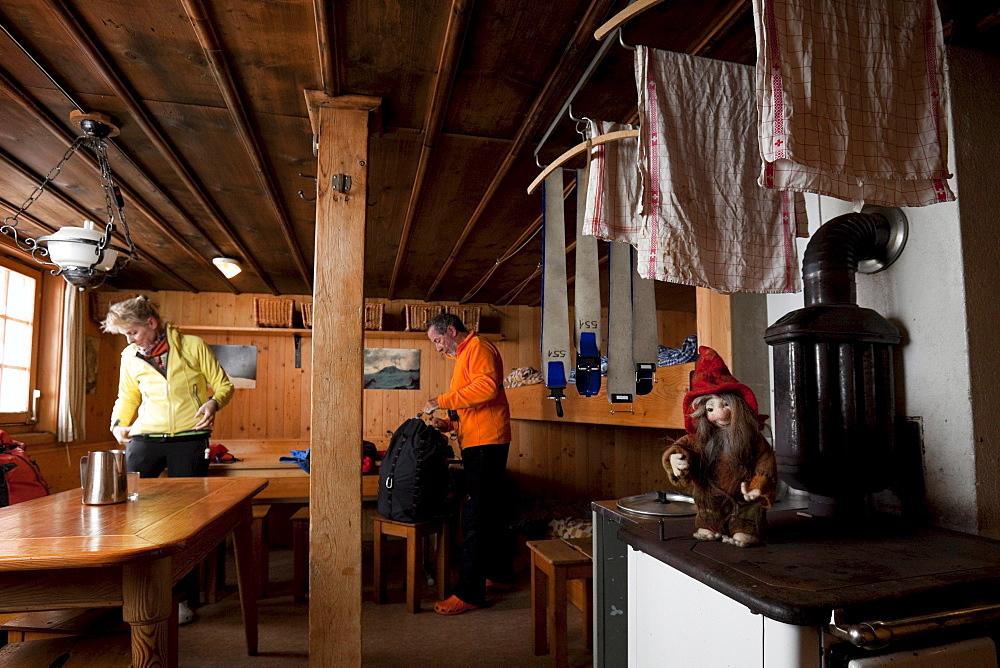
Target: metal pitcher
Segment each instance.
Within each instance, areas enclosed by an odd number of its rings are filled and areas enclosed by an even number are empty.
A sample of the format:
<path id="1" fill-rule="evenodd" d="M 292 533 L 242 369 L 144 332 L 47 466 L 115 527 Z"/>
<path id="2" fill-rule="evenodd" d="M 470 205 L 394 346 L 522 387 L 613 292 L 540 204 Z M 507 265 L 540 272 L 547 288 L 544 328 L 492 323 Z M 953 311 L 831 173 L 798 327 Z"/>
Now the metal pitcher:
<path id="1" fill-rule="evenodd" d="M 124 502 L 127 498 L 127 474 L 125 450 L 107 450 L 103 451 L 91 451 L 81 458 L 80 465 L 81 486 L 83 490 L 82 500 L 84 504 L 93 505 L 112 504 Z"/>

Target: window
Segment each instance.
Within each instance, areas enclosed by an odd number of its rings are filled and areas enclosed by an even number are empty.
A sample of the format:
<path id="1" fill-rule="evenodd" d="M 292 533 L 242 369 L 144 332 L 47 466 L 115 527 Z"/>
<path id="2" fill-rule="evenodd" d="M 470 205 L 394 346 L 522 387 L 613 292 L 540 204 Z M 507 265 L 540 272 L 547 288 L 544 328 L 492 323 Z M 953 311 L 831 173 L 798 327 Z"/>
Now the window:
<path id="1" fill-rule="evenodd" d="M 22 424 L 30 422 L 32 415 L 32 396 L 35 383 L 37 352 L 37 334 L 35 323 L 37 318 L 41 272 L 0 256 L 0 424 Z"/>

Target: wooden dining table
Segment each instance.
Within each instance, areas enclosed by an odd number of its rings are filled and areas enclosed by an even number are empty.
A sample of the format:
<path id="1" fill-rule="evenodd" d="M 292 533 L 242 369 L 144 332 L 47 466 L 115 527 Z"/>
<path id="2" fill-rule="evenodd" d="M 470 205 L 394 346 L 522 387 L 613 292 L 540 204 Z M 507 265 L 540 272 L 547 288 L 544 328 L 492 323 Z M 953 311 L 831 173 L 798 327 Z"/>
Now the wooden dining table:
<path id="1" fill-rule="evenodd" d="M 239 588 L 248 654 L 257 655 L 256 563 L 252 557 L 251 533 L 252 499 L 269 484 L 265 478 L 236 477 L 232 478 L 163 478 L 139 480 L 138 499 L 110 505 L 84 505 L 80 488 L 0 508 L 0 612 L 122 606 L 124 620 L 131 626 L 132 667 L 177 666 L 176 610 L 171 589 L 231 532 L 234 536 Z"/>

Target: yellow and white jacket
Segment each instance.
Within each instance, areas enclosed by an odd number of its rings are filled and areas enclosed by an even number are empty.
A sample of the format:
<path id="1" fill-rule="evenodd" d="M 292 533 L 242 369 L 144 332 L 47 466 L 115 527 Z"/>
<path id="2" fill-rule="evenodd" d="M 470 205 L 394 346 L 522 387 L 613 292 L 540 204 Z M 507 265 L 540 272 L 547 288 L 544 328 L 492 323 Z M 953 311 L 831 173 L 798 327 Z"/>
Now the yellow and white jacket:
<path id="1" fill-rule="evenodd" d="M 155 434 L 172 435 L 193 430 L 198 421 L 195 417 L 196 412 L 209 398 L 208 385 L 214 390 L 213 397 L 221 410 L 232 397 L 234 386 L 207 344 L 199 337 L 181 334 L 172 324 L 166 324 L 166 330 L 169 347 L 166 377 L 139 356 L 135 345 L 131 344 L 122 351 L 118 395 L 112 411 L 112 425 L 132 426 L 132 434 Z"/>

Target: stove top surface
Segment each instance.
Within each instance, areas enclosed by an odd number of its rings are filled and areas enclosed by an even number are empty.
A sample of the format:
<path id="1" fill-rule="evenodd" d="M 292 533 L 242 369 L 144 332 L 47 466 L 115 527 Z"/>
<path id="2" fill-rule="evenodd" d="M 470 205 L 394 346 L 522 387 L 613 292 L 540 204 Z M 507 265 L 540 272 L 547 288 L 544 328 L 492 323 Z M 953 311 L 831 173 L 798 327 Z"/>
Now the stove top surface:
<path id="1" fill-rule="evenodd" d="M 938 609 L 989 596 L 1000 599 L 1000 542 L 959 532 L 907 524 L 895 518 L 874 516 L 846 524 L 808 516 L 794 510 L 768 513 L 767 544 L 742 549 L 716 541 L 697 541 L 690 537 L 695 528 L 690 518 L 658 521 L 639 522 L 622 528 L 618 536 L 634 547 L 766 615 L 788 624 L 824 624 L 835 607 L 867 612 L 872 608 L 903 608 L 908 615 L 921 608 Z"/>

